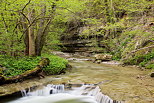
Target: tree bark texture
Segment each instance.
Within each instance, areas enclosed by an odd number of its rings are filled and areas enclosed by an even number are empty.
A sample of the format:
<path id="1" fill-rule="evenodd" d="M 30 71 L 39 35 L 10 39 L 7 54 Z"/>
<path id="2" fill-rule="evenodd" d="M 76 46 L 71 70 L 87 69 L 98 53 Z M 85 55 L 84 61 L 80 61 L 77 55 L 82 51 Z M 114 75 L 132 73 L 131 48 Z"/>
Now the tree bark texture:
<path id="1" fill-rule="evenodd" d="M 35 56 L 36 52 L 35 54 L 35 45 L 34 32 L 34 27 L 33 26 L 35 25 L 33 25 L 29 27 L 28 32 L 29 36 L 28 34 L 29 40 L 29 56 Z M 31 24 L 33 20 L 35 11 L 33 10 L 28 14 L 28 18 L 30 22 L 30 24 Z"/>
<path id="2" fill-rule="evenodd" d="M 24 36 L 24 40 L 25 48 L 24 53 L 27 57 L 29 54 L 29 38 L 28 29 L 27 31 L 28 26 L 26 22 L 26 19 L 23 17 L 21 17 L 21 21 L 22 21 L 21 25 L 23 30 Z"/>
<path id="3" fill-rule="evenodd" d="M 42 39 L 43 37 L 44 39 L 44 33 L 43 33 L 45 22 L 45 18 L 41 18 L 39 21 L 39 29 L 38 29 L 36 38 L 35 43 L 35 52 L 37 56 L 40 56 L 41 55 L 42 47 L 43 44 L 41 43 L 43 42 Z M 44 17 L 46 12 L 46 8 L 45 5 L 42 9 L 41 14 L 42 17 Z"/>

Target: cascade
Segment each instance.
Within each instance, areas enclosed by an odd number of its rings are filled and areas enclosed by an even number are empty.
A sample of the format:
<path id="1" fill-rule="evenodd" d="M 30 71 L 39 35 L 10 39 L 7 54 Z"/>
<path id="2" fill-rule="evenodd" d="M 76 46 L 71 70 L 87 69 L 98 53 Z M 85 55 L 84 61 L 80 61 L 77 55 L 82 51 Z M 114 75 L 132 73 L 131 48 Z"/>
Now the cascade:
<path id="1" fill-rule="evenodd" d="M 43 87 L 43 89 L 37 90 L 36 91 L 28 91 L 26 94 L 24 93 L 25 95 L 24 96 L 47 96 L 51 94 L 61 93 L 64 92 L 64 85 L 52 85 L 52 84 L 49 84 L 46 86 Z M 23 92 L 23 91 L 22 91 Z M 23 93 L 22 93 L 23 94 Z"/>
<path id="2" fill-rule="evenodd" d="M 65 85 L 56 85 L 48 84 L 47 86 L 43 86 L 43 88 L 34 91 L 30 89 L 28 91 L 24 90 L 21 91 L 21 92 L 24 97 L 18 100 L 9 103 L 35 103 L 33 102 L 42 103 L 49 103 L 47 102 L 54 103 L 121 103 L 123 102 L 117 101 L 115 101 L 111 99 L 111 98 L 106 95 L 102 94 L 101 90 L 98 85 L 91 84 L 85 85 L 84 84 L 79 86 L 78 84 L 78 86 L 71 84 L 70 87 L 69 87 Z"/>

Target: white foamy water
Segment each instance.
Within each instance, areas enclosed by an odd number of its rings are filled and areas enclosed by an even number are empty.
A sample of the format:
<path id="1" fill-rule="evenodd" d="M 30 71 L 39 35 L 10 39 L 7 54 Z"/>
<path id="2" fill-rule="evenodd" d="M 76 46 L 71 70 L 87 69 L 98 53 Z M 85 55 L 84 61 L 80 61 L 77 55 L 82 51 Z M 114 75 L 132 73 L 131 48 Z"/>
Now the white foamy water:
<path id="1" fill-rule="evenodd" d="M 49 85 L 45 86 L 41 89 L 35 91 L 31 91 L 30 89 L 27 91 L 23 90 L 22 93 L 23 97 L 17 100 L 9 102 L 10 103 L 122 103 L 120 102 L 114 101 L 109 97 L 101 93 L 100 90 L 99 86 L 93 85 L 84 85 L 80 87 L 71 87 L 71 89 L 67 90 L 64 89 L 65 86 L 63 85 L 55 85 L 47 84 Z"/>
<path id="2" fill-rule="evenodd" d="M 91 96 L 79 96 L 66 93 L 58 93 L 56 94 L 49 95 L 47 96 L 34 96 L 24 97 L 18 100 L 11 102 L 8 103 L 97 103 L 93 97 Z"/>
<path id="3" fill-rule="evenodd" d="M 64 91 L 64 85 L 56 85 L 48 84 L 48 85 L 43 87 L 42 89 L 34 91 L 28 91 L 27 93 L 23 93 L 26 91 L 24 90 L 20 92 L 23 92 L 21 93 L 25 95 L 22 96 L 48 96 L 52 94 L 61 93 L 65 92 Z"/>

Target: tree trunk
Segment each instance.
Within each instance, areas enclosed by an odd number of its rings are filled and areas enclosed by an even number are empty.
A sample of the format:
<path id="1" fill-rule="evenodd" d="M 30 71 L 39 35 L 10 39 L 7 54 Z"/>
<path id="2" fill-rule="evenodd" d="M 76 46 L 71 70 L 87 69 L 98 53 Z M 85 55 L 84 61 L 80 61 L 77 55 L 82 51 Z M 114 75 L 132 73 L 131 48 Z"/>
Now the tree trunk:
<path id="1" fill-rule="evenodd" d="M 34 29 L 33 25 L 29 27 L 28 30 L 29 44 L 29 56 L 35 56 L 36 52 L 35 54 L 35 42 L 34 33 Z M 28 18 L 30 22 L 30 24 L 31 24 L 34 17 L 34 15 L 35 11 L 33 10 L 31 10 L 33 11 L 28 14 Z"/>
<path id="2" fill-rule="evenodd" d="M 35 43 L 35 51 L 37 56 L 40 56 L 41 55 L 42 47 L 42 42 L 43 44 L 42 38 L 45 38 L 42 36 L 44 36 L 43 32 L 45 23 L 45 18 L 41 18 L 43 19 L 40 19 L 39 23 L 39 27 L 36 38 Z M 44 17 L 46 12 L 46 8 L 45 5 L 43 9 L 42 7 L 42 11 L 41 14 L 42 12 L 42 17 Z"/>
<path id="3" fill-rule="evenodd" d="M 26 47 L 25 54 L 29 56 L 40 56 L 41 54 L 41 52 L 45 43 L 45 39 L 47 34 L 48 34 L 48 29 L 51 22 L 53 18 L 51 17 L 54 16 L 54 13 L 56 9 L 56 7 L 55 3 L 53 3 L 52 8 L 51 14 L 48 15 L 48 20 L 46 17 L 45 19 L 46 13 L 46 7 L 43 3 L 41 6 L 42 6 L 41 14 L 36 16 L 35 13 L 36 13 L 35 11 L 30 9 L 30 7 L 28 11 L 29 11 L 29 12 L 27 16 L 24 14 L 22 14 L 27 22 L 26 26 L 23 27 L 26 28 L 27 32 L 26 30 L 25 37 L 25 43 Z M 35 29 L 34 26 L 38 29 L 34 30 Z M 35 34 L 36 33 L 38 34 Z"/>
<path id="4" fill-rule="evenodd" d="M 22 25 L 21 23 L 23 30 L 24 35 L 25 33 L 24 37 L 24 41 L 25 47 L 24 53 L 27 57 L 29 54 L 29 38 L 28 29 L 27 31 L 28 26 L 24 17 L 21 17 Z"/>

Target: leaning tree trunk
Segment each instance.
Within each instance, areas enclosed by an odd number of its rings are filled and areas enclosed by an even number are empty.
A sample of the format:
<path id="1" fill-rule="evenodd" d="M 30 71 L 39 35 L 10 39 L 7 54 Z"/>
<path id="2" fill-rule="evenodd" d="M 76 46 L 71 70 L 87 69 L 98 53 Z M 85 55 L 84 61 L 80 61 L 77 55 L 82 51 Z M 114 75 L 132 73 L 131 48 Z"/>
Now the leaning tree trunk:
<path id="1" fill-rule="evenodd" d="M 41 18 L 39 22 L 39 27 L 36 38 L 35 43 L 35 52 L 37 56 L 40 56 L 41 55 L 42 47 L 43 43 L 42 45 L 43 41 L 42 38 L 44 38 L 44 33 L 43 33 L 45 22 L 45 18 Z M 42 8 L 41 14 L 42 12 L 41 16 L 44 17 L 46 12 L 46 6 L 43 7 L 45 8 Z"/>
<path id="2" fill-rule="evenodd" d="M 50 18 L 43 29 L 43 31 L 40 37 L 42 37 L 37 40 L 40 40 L 35 42 L 38 42 L 39 45 L 36 45 L 37 48 L 40 48 L 36 50 L 39 50 L 37 52 L 38 54 L 36 55 L 40 56 L 41 54 L 41 52 L 45 43 L 46 37 L 48 33 L 48 29 L 51 21 L 53 19 L 51 18 Z"/>
<path id="3" fill-rule="evenodd" d="M 51 22 L 52 21 L 55 10 L 54 7 L 55 9 L 55 5 L 53 5 L 52 9 L 53 7 L 52 15 L 51 13 L 48 19 L 46 19 L 44 18 L 40 20 L 40 27 L 41 27 L 38 31 L 37 36 L 35 42 L 35 51 L 37 56 L 40 56 L 41 54 L 41 52 L 45 43 L 46 35 L 48 34 L 48 30 Z M 42 15 L 44 15 L 45 17 L 46 8 L 45 6 L 42 10 Z"/>

